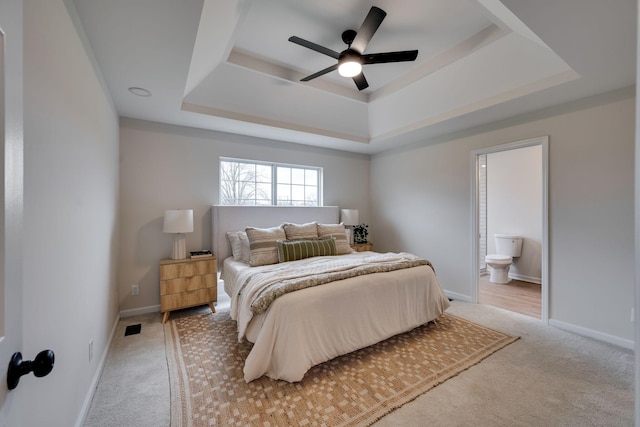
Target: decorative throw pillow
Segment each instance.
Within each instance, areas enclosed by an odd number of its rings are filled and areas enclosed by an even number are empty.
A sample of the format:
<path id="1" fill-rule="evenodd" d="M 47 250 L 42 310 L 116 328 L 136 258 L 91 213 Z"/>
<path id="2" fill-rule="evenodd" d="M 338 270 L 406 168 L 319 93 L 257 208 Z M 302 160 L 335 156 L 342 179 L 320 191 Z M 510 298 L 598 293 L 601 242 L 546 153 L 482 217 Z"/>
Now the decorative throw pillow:
<path id="1" fill-rule="evenodd" d="M 227 232 L 227 236 L 231 246 L 232 253 L 234 260 L 241 260 L 241 241 L 238 233 L 244 233 L 239 231 L 233 232 Z"/>
<path id="2" fill-rule="evenodd" d="M 303 240 L 298 240 L 294 241 L 290 240 L 281 240 L 277 241 L 279 262 L 293 261 L 318 256 L 333 256 L 337 254 L 335 240 L 332 238 L 325 238 L 327 239 Z"/>
<path id="3" fill-rule="evenodd" d="M 331 237 L 335 239 L 336 243 L 336 247 L 337 255 L 347 254 L 352 252 L 352 249 L 347 238 L 345 229 L 343 224 L 341 223 L 339 224 L 317 224 L 318 236 L 321 239 Z"/>
<path id="4" fill-rule="evenodd" d="M 243 231 L 244 232 L 239 232 L 239 237 L 241 244 L 241 261 L 248 264 L 250 263 L 250 243 L 248 239 L 247 233 Z"/>
<path id="5" fill-rule="evenodd" d="M 250 260 L 249 264 L 252 266 L 258 266 L 278 263 L 278 253 L 277 240 L 286 240 L 286 234 L 281 226 L 269 228 L 261 228 L 247 227 L 245 230 L 249 241 L 250 255 Z"/>
<path id="6" fill-rule="evenodd" d="M 300 224 L 296 224 L 288 223 L 282 224 L 286 235 L 287 240 L 314 239 L 318 239 L 317 222 L 310 222 L 312 223 Z"/>

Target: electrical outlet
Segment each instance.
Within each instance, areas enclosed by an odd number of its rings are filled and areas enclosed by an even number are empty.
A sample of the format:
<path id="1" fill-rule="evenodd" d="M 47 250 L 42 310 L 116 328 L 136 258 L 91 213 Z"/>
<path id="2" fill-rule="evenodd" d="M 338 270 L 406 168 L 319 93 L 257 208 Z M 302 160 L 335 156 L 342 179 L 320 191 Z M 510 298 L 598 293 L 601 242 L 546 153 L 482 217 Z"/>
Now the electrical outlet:
<path id="1" fill-rule="evenodd" d="M 89 362 L 91 362 L 93 357 L 93 343 L 94 343 L 93 339 L 90 339 L 89 342 Z"/>
<path id="2" fill-rule="evenodd" d="M 135 296 L 139 295 L 139 285 L 137 284 L 132 284 L 131 287 L 131 295 Z"/>

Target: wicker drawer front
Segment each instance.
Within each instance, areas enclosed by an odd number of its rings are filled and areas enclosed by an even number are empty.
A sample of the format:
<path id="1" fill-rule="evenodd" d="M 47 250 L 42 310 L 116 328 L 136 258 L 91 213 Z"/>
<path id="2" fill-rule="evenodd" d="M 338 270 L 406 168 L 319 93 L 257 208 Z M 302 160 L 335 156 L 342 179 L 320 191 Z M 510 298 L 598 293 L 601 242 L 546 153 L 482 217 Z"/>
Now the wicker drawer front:
<path id="1" fill-rule="evenodd" d="M 215 274 L 206 274 L 206 275 L 190 277 L 164 280 L 160 282 L 160 289 L 161 295 L 165 295 L 170 294 L 207 288 L 216 287 L 217 278 Z"/>
<path id="2" fill-rule="evenodd" d="M 368 243 L 364 244 L 356 244 L 352 245 L 352 247 L 355 251 L 359 252 L 366 251 L 373 251 L 373 244 L 371 243 Z"/>
<path id="3" fill-rule="evenodd" d="M 216 274 L 217 267 L 215 259 L 209 259 L 207 260 L 170 264 L 161 265 L 160 280 L 164 280 L 178 278 L 189 277 L 208 274 Z"/>
<path id="4" fill-rule="evenodd" d="M 212 288 L 207 288 L 189 292 L 170 294 L 161 296 L 160 300 L 161 304 L 161 312 L 182 308 L 190 307 L 210 303 L 208 302 L 216 301 L 217 297 L 217 291 L 216 286 Z"/>
<path id="5" fill-rule="evenodd" d="M 195 260 L 191 259 L 177 260 L 165 259 L 160 261 L 160 310 L 164 315 L 162 321 L 163 325 L 168 319 L 170 311 L 207 304 L 215 314 L 214 303 L 217 299 L 217 261 L 215 257 Z"/>

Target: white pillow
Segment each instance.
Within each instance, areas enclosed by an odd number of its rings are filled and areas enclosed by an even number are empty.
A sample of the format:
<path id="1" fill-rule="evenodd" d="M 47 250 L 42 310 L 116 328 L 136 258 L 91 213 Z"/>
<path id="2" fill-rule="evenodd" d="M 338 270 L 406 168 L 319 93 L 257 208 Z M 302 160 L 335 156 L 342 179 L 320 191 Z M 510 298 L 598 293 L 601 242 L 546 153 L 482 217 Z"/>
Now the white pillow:
<path id="1" fill-rule="evenodd" d="M 250 243 L 246 232 L 243 231 L 238 233 L 241 243 L 241 261 L 248 264 L 250 263 L 250 254 L 251 256 L 250 247 Z"/>
<path id="2" fill-rule="evenodd" d="M 233 232 L 227 232 L 227 236 L 231 245 L 232 253 L 234 260 L 243 262 L 248 264 L 250 261 L 250 246 L 249 241 L 247 235 L 245 231 L 235 231 Z"/>
<path id="3" fill-rule="evenodd" d="M 245 233 L 240 231 L 236 231 L 234 232 L 227 232 L 227 236 L 229 240 L 231 247 L 232 253 L 234 260 L 241 260 L 241 254 L 242 256 L 241 247 L 241 242 L 239 233 Z"/>

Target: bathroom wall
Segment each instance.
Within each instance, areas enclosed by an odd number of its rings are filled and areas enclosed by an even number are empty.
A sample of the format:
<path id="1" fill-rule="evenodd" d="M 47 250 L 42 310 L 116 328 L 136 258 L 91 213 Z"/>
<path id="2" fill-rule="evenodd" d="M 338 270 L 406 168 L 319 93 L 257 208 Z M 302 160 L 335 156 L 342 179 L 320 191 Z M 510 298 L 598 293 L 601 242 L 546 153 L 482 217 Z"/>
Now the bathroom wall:
<path id="1" fill-rule="evenodd" d="M 487 238 L 488 253 L 496 253 L 494 234 L 516 234 L 524 237 L 521 256 L 514 260 L 509 273 L 509 277 L 541 284 L 542 214 L 542 146 L 533 146 L 524 148 L 493 153 L 487 156 Z"/>

